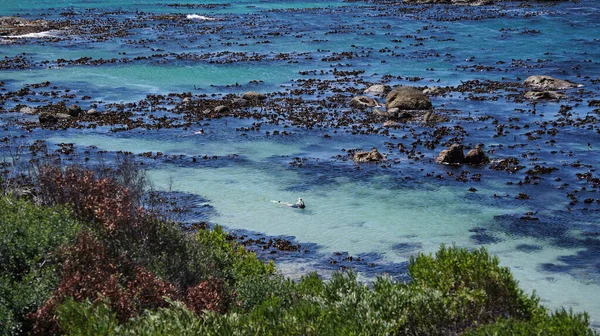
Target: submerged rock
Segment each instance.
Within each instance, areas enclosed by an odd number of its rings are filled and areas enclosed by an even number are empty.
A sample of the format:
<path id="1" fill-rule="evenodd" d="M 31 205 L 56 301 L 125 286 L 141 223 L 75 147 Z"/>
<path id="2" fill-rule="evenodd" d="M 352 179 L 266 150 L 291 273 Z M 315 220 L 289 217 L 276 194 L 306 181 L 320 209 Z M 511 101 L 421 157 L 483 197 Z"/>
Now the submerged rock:
<path id="1" fill-rule="evenodd" d="M 382 154 L 378 152 L 377 148 L 373 148 L 370 152 L 362 151 L 364 152 L 358 152 L 354 154 L 353 160 L 356 162 L 362 163 L 367 162 L 379 162 L 383 160 L 384 158 Z"/>
<path id="2" fill-rule="evenodd" d="M 386 98 L 386 105 L 388 109 L 397 108 L 401 110 L 429 110 L 433 108 L 432 104 L 428 97 L 421 91 L 412 87 L 405 86 L 396 88 L 389 93 Z"/>
<path id="3" fill-rule="evenodd" d="M 569 81 L 557 79 L 550 76 L 544 76 L 534 75 L 527 78 L 523 83 L 526 86 L 541 90 L 556 90 L 574 88 L 580 86 L 577 84 Z"/>

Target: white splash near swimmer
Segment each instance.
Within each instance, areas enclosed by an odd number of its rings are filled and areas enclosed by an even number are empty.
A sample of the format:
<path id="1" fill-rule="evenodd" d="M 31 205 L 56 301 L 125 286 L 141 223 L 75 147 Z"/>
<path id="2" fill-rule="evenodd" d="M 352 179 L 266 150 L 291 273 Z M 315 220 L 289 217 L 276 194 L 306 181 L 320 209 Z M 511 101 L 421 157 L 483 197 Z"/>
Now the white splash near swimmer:
<path id="1" fill-rule="evenodd" d="M 188 19 L 195 20 L 212 21 L 216 21 L 218 19 L 201 15 L 193 14 L 189 14 L 185 17 Z"/>

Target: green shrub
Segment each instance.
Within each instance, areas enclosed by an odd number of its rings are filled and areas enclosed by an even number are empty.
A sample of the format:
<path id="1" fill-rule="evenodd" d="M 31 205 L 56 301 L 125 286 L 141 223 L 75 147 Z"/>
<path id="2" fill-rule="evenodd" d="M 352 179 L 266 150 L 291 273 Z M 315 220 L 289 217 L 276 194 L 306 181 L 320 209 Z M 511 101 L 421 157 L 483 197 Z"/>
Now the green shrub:
<path id="1" fill-rule="evenodd" d="M 89 300 L 78 302 L 68 297 L 61 305 L 57 307 L 56 312 L 59 317 L 59 325 L 66 335 L 77 336 L 97 335 L 101 336 L 116 335 L 118 328 L 118 321 L 115 313 L 112 312 L 107 301 L 102 300 L 93 305 Z"/>
<path id="2" fill-rule="evenodd" d="M 11 199 L 2 196 L 0 200 L 0 266 L 0 330 L 0 334 L 14 334 L 27 332 L 32 329 L 24 315 L 34 311 L 43 303 L 57 286 L 59 281 L 56 253 L 59 247 L 72 241 L 80 229 L 79 223 L 70 217 L 70 212 L 62 207 L 40 207 L 23 200 Z"/>
<path id="3" fill-rule="evenodd" d="M 465 333 L 466 336 L 501 336 L 505 335 L 522 336 L 538 335 L 542 336 L 562 336 L 566 335 L 575 336 L 593 336 L 598 334 L 589 328 L 589 324 L 588 315 L 584 313 L 575 314 L 571 311 L 567 311 L 563 309 L 548 316 L 539 316 L 529 321 L 523 321 L 511 319 L 502 319 L 492 324 L 483 326 Z"/>
<path id="4" fill-rule="evenodd" d="M 421 254 L 411 258 L 408 270 L 412 280 L 410 285 L 419 288 L 437 290 L 443 295 L 446 307 L 449 311 L 449 323 L 455 331 L 460 331 L 475 325 L 490 323 L 501 317 L 525 320 L 531 319 L 536 314 L 546 314 L 539 305 L 539 300 L 535 295 L 527 296 L 518 286 L 509 269 L 505 267 L 500 267 L 498 259 L 490 256 L 484 248 L 472 251 L 463 248 L 442 246 L 435 256 Z"/>

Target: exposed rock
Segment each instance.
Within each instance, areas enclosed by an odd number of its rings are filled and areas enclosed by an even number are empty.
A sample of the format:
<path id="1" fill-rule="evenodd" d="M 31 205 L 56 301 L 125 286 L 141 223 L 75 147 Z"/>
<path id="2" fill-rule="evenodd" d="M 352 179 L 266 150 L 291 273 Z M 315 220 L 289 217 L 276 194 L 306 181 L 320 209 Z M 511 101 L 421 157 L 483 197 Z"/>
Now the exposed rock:
<path id="1" fill-rule="evenodd" d="M 214 108 L 214 112 L 218 114 L 230 113 L 230 108 L 227 106 L 223 105 L 219 105 Z"/>
<path id="2" fill-rule="evenodd" d="M 574 83 L 564 80 L 557 79 L 549 76 L 542 76 L 534 75 L 527 78 L 523 83 L 526 86 L 541 90 L 556 90 L 574 88 L 579 86 L 578 84 Z"/>
<path id="3" fill-rule="evenodd" d="M 490 167 L 490 169 L 497 170 L 504 170 L 511 173 L 514 173 L 526 167 L 521 165 L 518 159 L 514 157 L 510 157 L 497 161 L 493 162 Z"/>
<path id="4" fill-rule="evenodd" d="M 373 111 L 374 114 L 380 117 L 387 118 L 391 117 L 390 116 L 389 112 L 387 110 L 383 110 L 376 108 L 374 108 Z"/>
<path id="5" fill-rule="evenodd" d="M 427 124 L 432 124 L 449 121 L 449 119 L 445 117 L 443 117 L 431 111 L 429 111 L 424 115 L 423 120 L 423 122 Z"/>
<path id="6" fill-rule="evenodd" d="M 50 25 L 47 21 L 41 20 L 29 20 L 17 17 L 0 17 L 0 36 L 17 36 L 34 33 L 37 33 L 50 30 L 55 28 Z"/>
<path id="7" fill-rule="evenodd" d="M 55 116 L 60 120 L 67 120 L 72 119 L 72 116 L 70 114 L 62 113 L 56 113 Z"/>
<path id="8" fill-rule="evenodd" d="M 232 103 L 234 106 L 243 107 L 247 105 L 249 101 L 245 99 L 241 98 L 237 98 L 233 100 Z"/>
<path id="9" fill-rule="evenodd" d="M 89 109 L 86 113 L 86 114 L 91 116 L 95 116 L 99 115 L 99 113 L 96 109 L 92 108 L 93 109 Z"/>
<path id="10" fill-rule="evenodd" d="M 377 148 L 373 148 L 370 152 L 358 152 L 354 154 L 353 160 L 356 162 L 364 163 L 365 162 L 379 162 L 383 160 L 384 158 L 382 154 L 378 152 Z"/>
<path id="11" fill-rule="evenodd" d="M 424 89 L 423 92 L 423 94 L 428 95 L 428 96 L 440 94 L 442 92 L 442 88 L 438 87 L 440 86 L 435 86 L 433 87 Z"/>
<path id="12" fill-rule="evenodd" d="M 386 98 L 386 104 L 388 109 L 395 108 L 402 110 L 428 110 L 433 108 L 432 104 L 428 97 L 421 91 L 412 87 L 404 86 L 396 88 L 389 93 Z"/>
<path id="13" fill-rule="evenodd" d="M 349 103 L 351 107 L 356 108 L 365 108 L 377 106 L 377 104 L 375 100 L 366 96 L 358 96 L 351 99 L 350 103 Z"/>
<path id="14" fill-rule="evenodd" d="M 398 111 L 400 112 L 395 114 L 395 118 L 400 119 L 406 119 L 413 118 L 413 115 L 406 111 Z"/>
<path id="15" fill-rule="evenodd" d="M 365 89 L 364 93 L 373 95 L 382 96 L 382 97 L 386 95 L 391 91 L 391 87 L 388 85 L 380 84 L 376 84 L 378 85 L 373 85 L 366 89 Z"/>
<path id="16" fill-rule="evenodd" d="M 67 114 L 72 117 L 77 117 L 83 112 L 80 106 L 76 105 L 70 105 L 67 109 Z"/>
<path id="17" fill-rule="evenodd" d="M 391 118 L 396 118 L 400 113 L 400 109 L 398 108 L 388 108 L 387 111 L 388 116 Z"/>
<path id="18" fill-rule="evenodd" d="M 436 162 L 444 164 L 455 165 L 459 165 L 465 162 L 465 159 L 462 145 L 458 144 L 452 144 L 448 149 L 441 151 L 436 160 Z"/>
<path id="19" fill-rule="evenodd" d="M 399 123 L 393 120 L 389 120 L 383 123 L 384 128 L 385 127 L 396 127 L 400 125 Z"/>
<path id="20" fill-rule="evenodd" d="M 53 124 L 57 122 L 58 122 L 58 118 L 54 114 L 46 112 L 44 112 L 40 114 L 38 118 L 40 123 L 43 124 Z"/>
<path id="21" fill-rule="evenodd" d="M 493 1 L 489 0 L 402 0 L 406 3 L 425 4 L 433 3 L 436 4 L 445 4 L 464 5 L 468 5 L 477 6 L 493 4 Z"/>
<path id="22" fill-rule="evenodd" d="M 524 98 L 531 100 L 555 100 L 566 99 L 567 95 L 560 93 L 556 91 L 529 91 L 524 94 Z"/>
<path id="23" fill-rule="evenodd" d="M 489 163 L 490 161 L 488 157 L 481 147 L 481 146 L 478 145 L 467 153 L 464 158 L 465 163 L 475 165 L 480 165 Z"/>
<path id="24" fill-rule="evenodd" d="M 250 91 L 251 92 L 246 92 L 242 97 L 242 99 L 253 102 L 257 102 L 266 100 L 267 96 L 264 94 L 258 92 Z"/>
<path id="25" fill-rule="evenodd" d="M 21 113 L 28 114 L 32 115 L 37 113 L 36 109 L 29 107 L 23 107 L 18 111 Z"/>
<path id="26" fill-rule="evenodd" d="M 40 123 L 48 125 L 49 124 L 54 124 L 61 120 L 67 120 L 72 118 L 69 114 L 63 113 L 54 113 L 44 112 L 40 114 L 38 118 Z"/>

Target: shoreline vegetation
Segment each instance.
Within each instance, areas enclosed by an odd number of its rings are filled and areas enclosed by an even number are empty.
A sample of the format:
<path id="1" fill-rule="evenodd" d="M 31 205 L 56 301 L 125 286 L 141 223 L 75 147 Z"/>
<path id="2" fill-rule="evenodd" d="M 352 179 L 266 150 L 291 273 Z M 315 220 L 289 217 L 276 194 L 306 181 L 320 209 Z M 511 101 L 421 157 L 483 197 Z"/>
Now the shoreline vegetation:
<path id="1" fill-rule="evenodd" d="M 482 248 L 470 251 L 456 246 L 441 246 L 435 255 L 419 254 L 410 258 L 408 270 L 409 282 L 397 282 L 383 275 L 370 284 L 361 283 L 353 271 L 335 273 L 327 282 L 313 272 L 294 282 L 279 275 L 273 262 L 265 263 L 243 247 L 230 240 L 221 227 L 185 231 L 179 222 L 171 220 L 161 211 L 160 200 L 148 197 L 148 181 L 143 171 L 130 160 L 122 160 L 119 166 L 98 171 L 76 165 L 67 166 L 40 160 L 25 174 L 2 174 L 0 206 L 0 260 L 4 266 L 0 278 L 0 334 L 135 335 L 421 335 L 429 334 L 448 335 L 598 335 L 590 328 L 587 314 L 563 310 L 551 311 L 541 305 L 536 294 L 528 295 L 521 290 L 508 268 L 499 266 L 499 260 Z"/>

